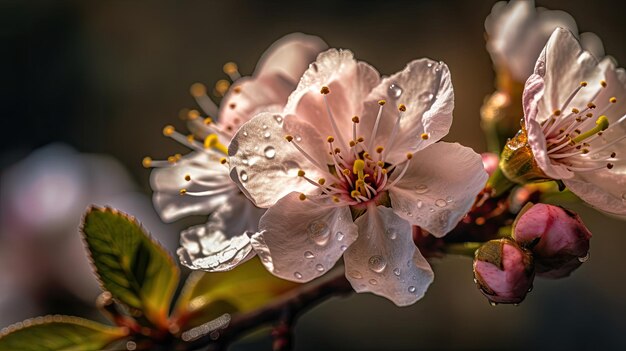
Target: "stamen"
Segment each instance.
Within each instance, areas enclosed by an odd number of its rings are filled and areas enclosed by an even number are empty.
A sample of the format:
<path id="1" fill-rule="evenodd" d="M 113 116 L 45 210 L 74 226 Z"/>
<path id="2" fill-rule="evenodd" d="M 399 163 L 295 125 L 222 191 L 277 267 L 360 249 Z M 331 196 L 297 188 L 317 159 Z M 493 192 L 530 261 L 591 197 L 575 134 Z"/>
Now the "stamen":
<path id="1" fill-rule="evenodd" d="M 230 83 L 226 80 L 222 79 L 217 81 L 214 88 L 216 93 L 219 97 L 223 97 L 227 92 L 230 86 Z"/>
<path id="2" fill-rule="evenodd" d="M 228 154 L 228 148 L 220 142 L 218 136 L 215 134 L 210 134 L 205 138 L 204 143 L 204 147 L 207 149 L 212 148 L 217 150 L 223 153 L 224 154 Z"/>
<path id="3" fill-rule="evenodd" d="M 216 104 L 211 99 L 207 94 L 206 86 L 201 83 L 193 83 L 190 88 L 190 94 L 193 96 L 197 103 L 203 110 L 206 114 L 211 115 L 218 115 L 218 108 Z"/>
<path id="4" fill-rule="evenodd" d="M 224 64 L 223 69 L 224 73 L 226 73 L 232 81 L 235 81 L 241 77 L 240 73 L 239 73 L 237 64 L 233 62 L 226 62 L 228 63 Z"/>
<path id="5" fill-rule="evenodd" d="M 294 137 L 290 135 L 285 135 L 285 139 L 289 142 L 310 162 L 315 166 L 322 172 L 327 175 L 328 175 L 332 178 L 339 180 L 336 176 L 333 175 L 328 172 L 328 167 L 324 167 L 321 165 L 301 147 L 294 141 Z"/>
<path id="6" fill-rule="evenodd" d="M 406 158 L 407 156 L 407 160 L 403 163 L 405 163 L 405 165 L 400 174 L 394 179 L 392 183 L 388 184 L 384 187 L 384 190 L 388 189 L 396 185 L 403 177 L 408 169 L 408 168 L 410 164 L 410 160 L 412 159 L 413 155 L 412 153 L 407 153 Z"/>
<path id="7" fill-rule="evenodd" d="M 330 105 L 327 98 L 328 94 L 330 94 L 330 90 L 327 86 L 323 86 L 320 92 L 323 96 L 324 102 L 326 107 L 328 118 L 329 118 L 334 132 L 337 136 L 337 138 L 340 144 L 340 146 L 342 146 L 346 145 L 346 144 L 340 131 L 339 130 L 334 117 L 331 110 Z"/>
<path id="8" fill-rule="evenodd" d="M 378 112 L 372 132 L 371 136 L 370 145 L 369 143 L 368 149 L 372 149 L 373 147 L 377 132 L 382 114 L 383 110 L 383 106 L 385 105 L 386 101 L 381 99 L 378 103 L 380 107 Z"/>
<path id="9" fill-rule="evenodd" d="M 142 166 L 145 168 L 150 168 L 152 163 L 152 159 L 149 157 L 144 157 L 142 161 Z"/>
<path id="10" fill-rule="evenodd" d="M 390 136 L 389 137 L 386 144 L 385 149 L 390 150 L 391 147 L 395 141 L 396 136 L 399 130 L 400 122 L 403 115 L 406 110 L 406 109 L 405 105 L 400 105 L 398 109 L 398 115 Z"/>

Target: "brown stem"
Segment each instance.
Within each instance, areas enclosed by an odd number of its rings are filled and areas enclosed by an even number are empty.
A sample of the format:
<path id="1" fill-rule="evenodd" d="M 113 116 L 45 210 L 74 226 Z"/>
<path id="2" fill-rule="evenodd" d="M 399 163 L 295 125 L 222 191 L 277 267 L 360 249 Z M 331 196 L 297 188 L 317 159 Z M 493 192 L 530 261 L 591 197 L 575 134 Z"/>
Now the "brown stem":
<path id="1" fill-rule="evenodd" d="M 273 331 L 275 350 L 289 350 L 292 346 L 292 326 L 299 315 L 330 297 L 346 295 L 354 291 L 343 273 L 343 269 L 337 269 L 330 273 L 330 277 L 323 277 L 311 283 L 304 285 L 285 294 L 262 308 L 246 313 L 233 315 L 230 323 L 225 328 L 218 331 L 219 335 L 217 338 L 215 332 L 195 340 L 187 344 L 185 349 L 190 350 L 208 346 L 208 350 L 224 350 L 232 342 L 246 333 L 265 324 L 278 322 L 278 326 Z"/>

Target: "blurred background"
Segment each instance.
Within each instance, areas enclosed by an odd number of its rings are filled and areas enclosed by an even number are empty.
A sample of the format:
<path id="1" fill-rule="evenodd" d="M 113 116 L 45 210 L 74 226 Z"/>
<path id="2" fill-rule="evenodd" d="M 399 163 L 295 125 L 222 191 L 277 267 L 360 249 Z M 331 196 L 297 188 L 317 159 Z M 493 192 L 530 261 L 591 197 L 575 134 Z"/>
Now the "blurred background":
<path id="1" fill-rule="evenodd" d="M 93 316 L 93 301 L 99 290 L 92 278 L 77 230 L 84 208 L 91 203 L 115 206 L 136 216 L 172 251 L 177 245 L 179 231 L 192 223 L 203 223 L 203 218 L 194 218 L 168 225 L 161 223 L 150 204 L 149 172 L 140 165 L 145 155 L 160 159 L 185 149 L 160 134 L 165 123 L 184 129 L 177 112 L 184 107 L 196 107 L 188 87 L 197 80 L 210 86 L 226 77 L 221 68 L 226 61 L 236 61 L 243 75 L 251 73 L 258 58 L 273 41 L 290 32 L 299 31 L 320 36 L 332 47 L 348 48 L 387 75 L 402 69 L 408 61 L 425 56 L 446 62 L 451 69 L 456 98 L 455 121 L 447 138 L 484 152 L 486 146 L 479 124 L 479 110 L 485 97 L 493 91 L 494 72 L 485 45 L 483 23 L 494 2 L 470 0 L 444 1 L 257 1 L 253 0 L 163 2 L 90 1 L 0 1 L 0 99 L 2 107 L 0 233 L 0 327 L 47 312 Z M 626 222 L 597 213 L 583 206 L 574 206 L 593 233 L 590 260 L 568 278 L 554 281 L 536 278 L 534 290 L 520 306 L 490 306 L 473 284 L 470 259 L 451 257 L 433 262 L 436 278 L 425 298 L 409 308 L 398 308 L 382 298 L 365 294 L 327 301 L 302 317 L 297 327 L 296 346 L 297 350 L 525 349 L 626 349 L 626 263 Z M 619 0 L 541 0 L 537 5 L 568 11 L 577 21 L 580 31 L 593 31 L 602 38 L 606 51 L 624 65 L 626 61 L 626 25 L 623 19 L 626 3 Z M 255 338 L 242 341 L 236 348 L 269 347 L 269 339 Z"/>

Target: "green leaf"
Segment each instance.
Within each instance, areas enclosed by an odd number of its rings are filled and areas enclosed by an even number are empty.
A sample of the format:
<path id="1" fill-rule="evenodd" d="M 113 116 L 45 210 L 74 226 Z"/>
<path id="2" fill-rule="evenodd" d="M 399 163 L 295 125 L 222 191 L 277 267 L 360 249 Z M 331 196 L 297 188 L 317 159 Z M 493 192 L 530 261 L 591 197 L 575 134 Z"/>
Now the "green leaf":
<path id="1" fill-rule="evenodd" d="M 15 324 L 3 329 L 0 335 L 0 350 L 42 351 L 47 350 L 81 351 L 98 350 L 103 350 L 105 346 L 128 335 L 127 328 L 111 327 L 77 317 L 55 315 L 35 318 Z"/>
<path id="2" fill-rule="evenodd" d="M 169 254 L 155 241 L 149 236 L 135 219 L 113 209 L 91 207 L 85 215 L 82 231 L 95 269 L 104 290 L 109 291 L 114 298 L 131 307 L 142 311 L 148 319 L 157 326 L 166 329 L 168 324 L 167 317 L 171 300 L 179 281 L 179 271 Z"/>
<path id="3" fill-rule="evenodd" d="M 253 310 L 265 304 L 274 298 L 300 285 L 298 284 L 275 277 L 268 272 L 258 259 L 253 259 L 230 271 L 215 273 L 195 272 L 189 276 L 178 300 L 172 318 L 183 331 L 218 317 L 225 313 L 245 312 Z"/>

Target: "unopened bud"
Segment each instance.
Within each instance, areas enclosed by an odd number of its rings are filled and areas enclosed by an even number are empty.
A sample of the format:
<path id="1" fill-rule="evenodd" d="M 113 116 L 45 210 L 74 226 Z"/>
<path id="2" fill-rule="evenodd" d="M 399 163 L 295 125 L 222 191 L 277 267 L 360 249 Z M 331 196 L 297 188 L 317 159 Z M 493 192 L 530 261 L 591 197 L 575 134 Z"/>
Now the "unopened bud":
<path id="1" fill-rule="evenodd" d="M 537 274 L 543 277 L 554 278 L 560 278 L 568 276 L 574 270 L 580 266 L 588 258 L 589 242 L 592 234 L 585 226 L 578 215 L 561 207 L 543 204 L 537 204 L 528 206 L 520 212 L 513 226 L 513 235 L 516 241 L 533 252 Z"/>
<path id="2" fill-rule="evenodd" d="M 474 275 L 476 283 L 483 294 L 494 304 L 498 303 L 513 304 L 523 301 L 528 291 L 531 289 L 534 277 L 533 259 L 531 253 L 520 246 L 514 241 L 510 239 L 498 239 L 489 241 L 479 248 L 476 252 L 474 260 Z"/>
<path id="3" fill-rule="evenodd" d="M 534 155 L 528 142 L 527 134 L 523 125 L 516 135 L 507 142 L 500 156 L 500 168 L 506 177 L 513 182 L 521 184 L 532 182 L 552 180 L 541 170 L 536 161 Z"/>

